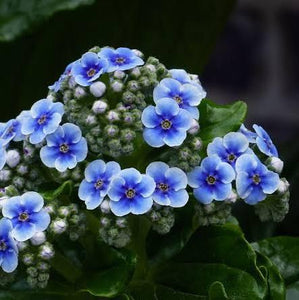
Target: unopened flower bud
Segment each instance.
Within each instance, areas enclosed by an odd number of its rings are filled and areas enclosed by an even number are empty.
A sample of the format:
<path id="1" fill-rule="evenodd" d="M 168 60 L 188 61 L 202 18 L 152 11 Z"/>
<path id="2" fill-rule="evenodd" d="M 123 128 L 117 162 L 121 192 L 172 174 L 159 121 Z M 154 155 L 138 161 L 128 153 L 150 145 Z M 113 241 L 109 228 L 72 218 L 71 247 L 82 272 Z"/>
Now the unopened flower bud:
<path id="1" fill-rule="evenodd" d="M 79 87 L 76 87 L 74 93 L 74 97 L 78 99 L 85 96 L 86 94 L 85 90 L 81 87 L 77 86 Z"/>
<path id="2" fill-rule="evenodd" d="M 30 240 L 32 244 L 36 246 L 39 245 L 43 244 L 46 240 L 46 236 L 44 232 L 36 232 L 32 238 Z"/>
<path id="3" fill-rule="evenodd" d="M 119 114 L 116 112 L 112 110 L 110 111 L 109 111 L 107 115 L 107 119 L 111 122 L 119 120 Z"/>
<path id="4" fill-rule="evenodd" d="M 20 155 L 18 151 L 16 150 L 9 150 L 8 152 L 7 150 L 6 158 L 6 162 L 9 167 L 13 168 L 17 166 L 19 164 L 20 160 Z"/>
<path id="5" fill-rule="evenodd" d="M 52 229 L 54 233 L 59 234 L 61 234 L 66 231 L 67 227 L 66 221 L 62 219 L 56 219 L 56 221 L 55 219 L 51 225 L 51 229 Z"/>
<path id="6" fill-rule="evenodd" d="M 141 75 L 140 68 L 135 68 L 131 70 L 131 75 L 136 78 L 137 78 Z"/>
<path id="7" fill-rule="evenodd" d="M 101 208 L 102 213 L 106 214 L 110 213 L 110 209 L 109 202 L 108 200 L 103 200 L 103 201 L 100 206 L 100 210 Z"/>
<path id="8" fill-rule="evenodd" d="M 104 113 L 107 109 L 108 106 L 107 103 L 101 100 L 100 100 L 93 102 L 92 110 L 95 114 L 99 114 Z"/>
<path id="9" fill-rule="evenodd" d="M 123 88 L 123 83 L 119 81 L 116 80 L 111 83 L 111 87 L 114 92 L 121 92 Z"/>
<path id="10" fill-rule="evenodd" d="M 28 173 L 28 166 L 24 164 L 22 164 L 18 166 L 17 171 L 20 175 L 24 175 Z"/>
<path id="11" fill-rule="evenodd" d="M 28 253 L 27 253 L 23 256 L 22 260 L 25 265 L 32 265 L 34 262 L 34 256 L 32 254 Z"/>
<path id="12" fill-rule="evenodd" d="M 286 178 L 281 178 L 279 182 L 277 191 L 281 194 L 285 194 L 288 190 L 290 185 L 288 181 L 287 182 Z"/>
<path id="13" fill-rule="evenodd" d="M 280 158 L 276 157 L 272 157 L 268 158 L 266 162 L 268 169 L 269 169 L 275 172 L 280 174 L 282 172 L 284 164 L 282 160 Z"/>
<path id="14" fill-rule="evenodd" d="M 95 125 L 97 124 L 97 120 L 96 116 L 92 115 L 88 115 L 85 120 L 85 124 L 89 126 Z"/>
<path id="15" fill-rule="evenodd" d="M 120 70 L 116 70 L 113 75 L 114 77 L 114 78 L 118 79 L 122 79 L 126 76 L 125 72 L 124 72 Z"/>
<path id="16" fill-rule="evenodd" d="M 0 182 L 6 182 L 10 180 L 11 178 L 11 171 L 9 170 L 2 169 L 4 170 L 0 170 Z"/>
<path id="17" fill-rule="evenodd" d="M 52 245 L 48 243 L 45 244 L 40 247 L 39 256 L 44 259 L 47 260 L 51 259 L 54 255 L 55 253 Z"/>
<path id="18" fill-rule="evenodd" d="M 99 98 L 99 97 L 103 96 L 106 91 L 106 86 L 103 82 L 99 81 L 98 81 L 91 84 L 90 89 L 90 93 L 94 96 Z"/>
<path id="19" fill-rule="evenodd" d="M 192 121 L 190 129 L 188 131 L 189 134 L 194 134 L 198 133 L 200 127 L 198 121 L 194 119 L 192 119 Z"/>

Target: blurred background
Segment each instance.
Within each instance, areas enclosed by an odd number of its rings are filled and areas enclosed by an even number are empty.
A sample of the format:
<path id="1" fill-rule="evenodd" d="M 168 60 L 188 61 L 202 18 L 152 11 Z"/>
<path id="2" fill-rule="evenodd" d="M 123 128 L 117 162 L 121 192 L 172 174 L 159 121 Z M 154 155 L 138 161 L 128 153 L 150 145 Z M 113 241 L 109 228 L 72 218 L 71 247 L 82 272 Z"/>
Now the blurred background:
<path id="1" fill-rule="evenodd" d="M 155 56 L 169 68 L 183 68 L 192 73 L 199 74 L 203 85 L 207 90 L 209 98 L 218 103 L 229 103 L 236 100 L 245 100 L 249 106 L 246 126 L 250 127 L 254 123 L 260 124 L 270 133 L 285 163 L 284 175 L 291 183 L 291 202 L 290 213 L 282 223 L 277 226 L 271 224 L 261 225 L 252 211 L 248 214 L 248 208 L 239 207 L 236 212 L 248 238 L 253 239 L 273 234 L 299 235 L 299 145 L 299 38 L 299 0 L 196 0 L 174 1 L 153 0 L 149 1 L 133 0 L 128 1 L 116 0 L 0 0 L 0 18 L 1 106 L 0 115 L 3 122 L 17 115 L 23 109 L 27 109 L 36 101 L 47 95 L 47 87 L 57 79 L 68 63 L 77 59 L 87 50 L 95 45 L 125 46 L 140 49 L 146 56 L 150 55 Z"/>

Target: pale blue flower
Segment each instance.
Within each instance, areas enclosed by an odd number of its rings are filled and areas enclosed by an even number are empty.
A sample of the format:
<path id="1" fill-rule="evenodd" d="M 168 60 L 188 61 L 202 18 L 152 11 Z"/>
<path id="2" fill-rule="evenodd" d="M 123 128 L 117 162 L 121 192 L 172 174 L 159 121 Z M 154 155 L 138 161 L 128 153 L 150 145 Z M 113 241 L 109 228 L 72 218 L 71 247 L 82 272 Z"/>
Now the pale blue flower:
<path id="1" fill-rule="evenodd" d="M 272 157 L 270 156 L 278 157 L 278 152 L 269 135 L 268 134 L 262 127 L 255 124 L 252 126 L 257 134 L 256 141 L 256 143 L 260 151 L 268 156 Z"/>
<path id="2" fill-rule="evenodd" d="M 122 216 L 126 215 L 130 213 L 138 215 L 143 214 L 149 211 L 153 204 L 153 200 L 152 195 L 155 190 L 156 185 L 154 180 L 149 176 L 140 174 L 140 172 L 133 168 L 123 169 L 112 181 L 108 193 L 109 198 L 111 199 L 110 204 L 111 211 L 117 216 Z"/>
<path id="3" fill-rule="evenodd" d="M 52 85 L 47 87 L 51 90 L 55 92 L 58 92 L 61 88 L 61 84 L 63 80 L 67 77 L 71 75 L 72 65 L 73 67 L 74 62 L 73 62 L 69 64 L 66 68 L 62 75 L 59 77 L 58 81 L 57 81 Z"/>
<path id="4" fill-rule="evenodd" d="M 0 170 L 2 170 L 6 162 L 6 147 L 5 143 L 1 138 L 0 141 Z"/>
<path id="5" fill-rule="evenodd" d="M 97 160 L 90 163 L 87 167 L 85 171 L 85 179 L 81 183 L 79 189 L 79 198 L 85 202 L 87 209 L 94 209 L 99 206 L 102 202 L 105 196 L 107 195 L 111 180 L 115 176 L 119 173 L 121 169 L 118 163 L 113 161 L 106 163 L 102 160 Z"/>
<path id="6" fill-rule="evenodd" d="M 86 139 L 82 137 L 81 131 L 79 127 L 70 123 L 66 123 L 61 126 L 53 133 L 46 137 L 47 145 L 42 148 L 40 152 L 40 156 L 43 163 L 48 167 L 52 168 L 56 168 L 58 171 L 63 172 L 67 169 L 72 169 L 76 167 L 77 163 L 82 161 L 86 158 L 88 150 L 87 145 Z"/>
<path id="7" fill-rule="evenodd" d="M 2 142 L 6 145 L 7 145 L 12 141 L 21 141 L 25 138 L 24 137 L 21 132 L 21 124 L 19 120 L 15 119 L 11 119 L 6 123 L 1 123 L 0 128 L 0 139 L 4 141 Z"/>
<path id="8" fill-rule="evenodd" d="M 242 133 L 242 134 L 246 136 L 246 137 L 250 143 L 256 143 L 256 140 L 257 134 L 247 129 L 243 123 L 238 131 Z"/>
<path id="9" fill-rule="evenodd" d="M 27 192 L 21 196 L 17 196 L 10 198 L 5 201 L 3 205 L 2 212 L 3 216 L 9 219 L 12 223 L 13 228 L 12 232 L 12 236 L 18 241 L 25 241 L 33 237 L 35 233 L 46 230 L 49 225 L 50 221 L 50 217 L 48 213 L 43 209 L 44 201 L 41 195 L 35 192 Z"/>
<path id="10" fill-rule="evenodd" d="M 156 184 L 156 188 L 153 194 L 153 200 L 157 203 L 161 205 L 165 205 L 173 207 L 182 207 L 188 202 L 189 196 L 186 190 L 188 180 L 186 174 L 180 169 L 176 167 L 170 168 L 166 163 L 160 162 L 153 162 L 148 166 L 146 170 L 146 174 L 153 178 Z"/>

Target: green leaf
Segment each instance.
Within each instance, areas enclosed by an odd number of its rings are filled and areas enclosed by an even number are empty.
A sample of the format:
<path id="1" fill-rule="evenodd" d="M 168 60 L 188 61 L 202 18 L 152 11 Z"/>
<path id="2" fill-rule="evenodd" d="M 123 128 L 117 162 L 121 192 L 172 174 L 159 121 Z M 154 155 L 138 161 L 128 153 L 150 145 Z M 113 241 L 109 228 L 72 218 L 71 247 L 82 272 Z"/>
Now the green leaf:
<path id="1" fill-rule="evenodd" d="M 209 299 L 211 300 L 215 300 L 228 299 L 225 289 L 222 283 L 218 281 L 216 281 L 210 286 L 209 291 Z"/>
<path id="2" fill-rule="evenodd" d="M 238 130 L 246 117 L 247 107 L 246 103 L 239 101 L 231 104 L 225 105 L 218 105 L 209 100 L 204 99 L 199 106 L 200 114 L 200 131 L 199 135 L 205 143 L 212 141 L 216 137 L 221 137 L 229 132 Z"/>
<path id="3" fill-rule="evenodd" d="M 59 11 L 66 10 L 71 10 L 76 8 L 81 5 L 92 4 L 94 0 L 43 0 L 44 1 L 36 0 L 17 0 L 13 1 L 9 0 L 2 0 L 0 3 L 0 41 L 10 41 L 40 22 L 48 18 L 55 13 Z"/>
<path id="4" fill-rule="evenodd" d="M 54 190 L 50 191 L 43 192 L 41 193 L 44 199 L 50 201 L 57 198 L 62 195 L 70 195 L 73 189 L 73 182 L 69 180 L 69 181 L 64 182 L 61 186 Z"/>
<path id="5" fill-rule="evenodd" d="M 260 253 L 266 256 L 275 264 L 279 271 L 285 281 L 286 285 L 289 285 L 299 280 L 299 238 L 293 237 L 274 237 L 263 240 L 253 244 L 253 247 Z"/>

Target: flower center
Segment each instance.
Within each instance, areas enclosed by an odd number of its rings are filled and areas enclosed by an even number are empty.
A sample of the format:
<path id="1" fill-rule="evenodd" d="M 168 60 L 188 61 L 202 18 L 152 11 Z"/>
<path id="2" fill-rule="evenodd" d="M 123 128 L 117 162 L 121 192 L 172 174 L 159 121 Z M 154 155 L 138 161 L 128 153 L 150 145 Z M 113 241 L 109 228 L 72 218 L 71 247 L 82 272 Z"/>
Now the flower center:
<path id="1" fill-rule="evenodd" d="M 102 181 L 101 179 L 97 181 L 94 185 L 96 189 L 100 189 L 103 185 L 104 181 L 103 183 L 103 179 Z"/>
<path id="2" fill-rule="evenodd" d="M 170 129 L 172 125 L 171 121 L 170 121 L 167 119 L 163 120 L 161 123 L 161 127 L 165 130 L 166 130 Z"/>
<path id="3" fill-rule="evenodd" d="M 182 99 L 179 95 L 175 95 L 173 98 L 178 104 L 182 103 Z"/>
<path id="4" fill-rule="evenodd" d="M 237 157 L 233 154 L 229 154 L 227 158 L 229 162 L 234 162 L 236 158 Z"/>
<path id="5" fill-rule="evenodd" d="M 5 251 L 7 248 L 7 246 L 4 240 L 1 240 L 0 243 L 0 251 Z"/>
<path id="6" fill-rule="evenodd" d="M 169 188 L 167 184 L 163 183 L 159 183 L 158 186 L 159 189 L 164 192 L 168 191 L 168 187 Z"/>
<path id="7" fill-rule="evenodd" d="M 64 143 L 65 144 L 60 145 L 60 152 L 65 153 L 67 153 L 69 150 L 69 146 L 68 145 Z"/>
<path id="8" fill-rule="evenodd" d="M 253 181 L 256 185 L 260 183 L 261 180 L 259 175 L 255 174 L 252 178 Z"/>
<path id="9" fill-rule="evenodd" d="M 212 184 L 211 185 L 215 183 L 216 182 L 216 178 L 215 177 L 210 175 L 210 176 L 207 177 L 207 180 L 208 184 Z"/>
<path id="10" fill-rule="evenodd" d="M 131 199 L 135 197 L 136 193 L 134 189 L 130 188 L 126 191 L 126 194 L 127 198 Z"/>
<path id="11" fill-rule="evenodd" d="M 42 115 L 38 120 L 38 124 L 41 125 L 45 123 L 47 119 L 47 116 L 46 115 Z"/>
<path id="12" fill-rule="evenodd" d="M 18 217 L 19 221 L 20 221 L 24 222 L 28 220 L 29 216 L 27 212 L 23 212 L 19 214 L 19 219 Z"/>
<path id="13" fill-rule="evenodd" d="M 87 72 L 88 77 L 91 77 L 95 75 L 96 71 L 94 68 L 90 68 Z"/>
<path id="14" fill-rule="evenodd" d="M 121 64 L 125 63 L 125 58 L 121 57 L 117 57 L 115 61 L 117 64 Z"/>

